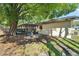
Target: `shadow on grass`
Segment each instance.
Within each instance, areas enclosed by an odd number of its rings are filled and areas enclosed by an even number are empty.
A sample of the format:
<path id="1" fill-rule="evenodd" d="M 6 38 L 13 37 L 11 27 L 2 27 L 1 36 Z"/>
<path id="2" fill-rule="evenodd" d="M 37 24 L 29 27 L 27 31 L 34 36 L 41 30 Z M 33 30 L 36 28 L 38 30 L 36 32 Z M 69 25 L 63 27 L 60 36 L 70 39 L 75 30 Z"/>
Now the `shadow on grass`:
<path id="1" fill-rule="evenodd" d="M 79 44 L 75 42 L 73 43 L 71 42 L 74 42 L 70 39 L 67 39 L 63 38 L 63 39 L 76 47 L 79 48 L 79 46 L 76 46 L 79 45 Z M 75 45 L 76 43 L 77 45 Z"/>
<path id="2" fill-rule="evenodd" d="M 54 40 L 52 41 L 56 42 L 56 43 L 59 47 L 63 49 L 62 53 L 63 51 L 67 56 L 71 56 L 71 54 L 62 46 L 56 41 L 57 39 L 58 41 L 57 37 L 56 40 Z"/>
<path id="3" fill-rule="evenodd" d="M 48 54 L 49 52 L 49 56 L 55 56 L 53 55 L 57 56 L 59 56 L 63 55 L 59 52 L 61 51 L 59 51 L 55 48 L 51 42 L 51 38 L 48 36 L 42 36 L 45 38 L 42 38 L 46 40 L 46 42 L 40 41 L 41 42 L 49 49 Z"/>
<path id="4" fill-rule="evenodd" d="M 75 41 L 76 40 L 69 39 L 67 38 L 68 40 L 72 40 L 71 41 L 76 43 L 79 44 L 79 42 Z M 66 39 L 66 38 L 62 38 L 65 39 Z"/>
<path id="5" fill-rule="evenodd" d="M 50 50 L 48 51 L 49 55 L 50 56 L 54 55 L 53 56 L 55 55 L 56 56 L 61 56 L 61 53 L 54 47 L 50 41 L 46 43 L 42 42 L 45 46 L 46 44 L 46 47 Z"/>
<path id="6" fill-rule="evenodd" d="M 72 50 L 78 54 L 79 54 L 79 51 L 76 50 L 67 44 L 66 44 L 63 42 L 59 40 L 57 40 Z"/>

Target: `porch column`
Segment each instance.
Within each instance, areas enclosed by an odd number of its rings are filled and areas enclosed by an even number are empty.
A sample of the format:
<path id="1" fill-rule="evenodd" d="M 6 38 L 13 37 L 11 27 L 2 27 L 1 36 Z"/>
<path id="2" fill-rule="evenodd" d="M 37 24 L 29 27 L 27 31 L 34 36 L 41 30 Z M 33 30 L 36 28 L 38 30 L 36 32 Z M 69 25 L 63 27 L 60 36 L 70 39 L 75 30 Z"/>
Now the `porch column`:
<path id="1" fill-rule="evenodd" d="M 52 37 L 52 28 L 50 29 L 51 35 Z"/>

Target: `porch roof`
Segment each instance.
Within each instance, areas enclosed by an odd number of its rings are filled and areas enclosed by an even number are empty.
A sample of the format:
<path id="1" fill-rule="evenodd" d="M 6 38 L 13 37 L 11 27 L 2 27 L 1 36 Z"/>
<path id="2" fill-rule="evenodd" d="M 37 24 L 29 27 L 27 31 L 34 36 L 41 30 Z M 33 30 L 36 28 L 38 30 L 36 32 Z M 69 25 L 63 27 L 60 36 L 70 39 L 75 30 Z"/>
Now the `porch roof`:
<path id="1" fill-rule="evenodd" d="M 77 9 L 76 10 L 69 13 L 63 16 L 58 17 L 58 19 L 74 19 L 78 18 L 79 20 L 79 8 Z"/>

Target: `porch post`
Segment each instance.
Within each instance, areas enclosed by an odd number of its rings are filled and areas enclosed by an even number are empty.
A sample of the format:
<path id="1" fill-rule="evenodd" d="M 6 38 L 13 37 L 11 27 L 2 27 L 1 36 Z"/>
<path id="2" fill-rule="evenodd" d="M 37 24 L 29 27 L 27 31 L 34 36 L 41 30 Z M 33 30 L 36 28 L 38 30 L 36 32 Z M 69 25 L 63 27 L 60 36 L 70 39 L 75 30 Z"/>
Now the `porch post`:
<path id="1" fill-rule="evenodd" d="M 52 28 L 50 29 L 51 35 L 52 37 Z"/>

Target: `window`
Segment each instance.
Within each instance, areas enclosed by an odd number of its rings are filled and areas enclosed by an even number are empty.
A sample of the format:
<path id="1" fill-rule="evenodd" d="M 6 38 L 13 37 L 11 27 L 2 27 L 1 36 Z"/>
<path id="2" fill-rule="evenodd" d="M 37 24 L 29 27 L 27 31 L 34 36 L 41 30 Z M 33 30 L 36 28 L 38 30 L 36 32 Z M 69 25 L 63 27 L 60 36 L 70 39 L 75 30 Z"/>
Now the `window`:
<path id="1" fill-rule="evenodd" d="M 42 30 L 42 26 L 40 26 L 41 31 Z"/>

